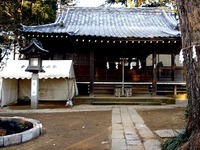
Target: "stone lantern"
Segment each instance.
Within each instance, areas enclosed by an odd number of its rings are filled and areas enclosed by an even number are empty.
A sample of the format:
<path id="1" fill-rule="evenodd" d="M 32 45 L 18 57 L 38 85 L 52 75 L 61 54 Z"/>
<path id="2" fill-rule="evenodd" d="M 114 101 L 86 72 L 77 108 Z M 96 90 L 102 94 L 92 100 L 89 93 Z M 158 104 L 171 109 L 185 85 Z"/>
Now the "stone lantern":
<path id="1" fill-rule="evenodd" d="M 37 109 L 38 105 L 38 101 L 39 87 L 39 80 L 38 73 L 41 72 L 45 72 L 42 67 L 42 58 L 49 56 L 49 51 L 44 49 L 40 46 L 42 46 L 36 39 L 32 39 L 32 40 L 29 46 L 19 51 L 20 53 L 25 55 L 29 60 L 29 62 L 28 66 L 25 71 L 32 72 L 31 85 L 31 108 L 33 109 Z"/>

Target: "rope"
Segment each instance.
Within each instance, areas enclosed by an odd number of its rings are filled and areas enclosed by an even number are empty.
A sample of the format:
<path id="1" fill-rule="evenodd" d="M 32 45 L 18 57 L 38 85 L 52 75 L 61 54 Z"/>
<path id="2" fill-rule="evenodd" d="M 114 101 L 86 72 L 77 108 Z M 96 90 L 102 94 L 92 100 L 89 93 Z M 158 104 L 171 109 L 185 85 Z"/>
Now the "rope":
<path id="1" fill-rule="evenodd" d="M 181 50 L 185 50 L 193 47 L 200 47 L 200 45 L 191 45 L 193 46 L 189 46 L 181 49 Z"/>

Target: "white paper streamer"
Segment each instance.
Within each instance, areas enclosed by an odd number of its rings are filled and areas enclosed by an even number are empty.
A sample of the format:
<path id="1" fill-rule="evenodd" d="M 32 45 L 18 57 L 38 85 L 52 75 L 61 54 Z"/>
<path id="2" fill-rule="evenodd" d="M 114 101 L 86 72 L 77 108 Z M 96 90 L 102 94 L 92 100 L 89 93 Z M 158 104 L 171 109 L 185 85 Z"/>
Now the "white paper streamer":
<path id="1" fill-rule="evenodd" d="M 109 62 L 107 62 L 106 65 L 107 69 L 109 69 Z"/>
<path id="2" fill-rule="evenodd" d="M 118 71 L 118 62 L 115 62 L 115 66 Z"/>
<path id="3" fill-rule="evenodd" d="M 184 60 L 183 53 L 183 49 L 181 49 L 179 56 L 180 63 L 183 64 Z"/>
<path id="4" fill-rule="evenodd" d="M 141 65 L 141 61 L 139 59 L 139 68 L 140 70 L 142 66 Z"/>
<path id="5" fill-rule="evenodd" d="M 192 50 L 193 51 L 193 55 L 192 57 L 195 61 L 199 60 L 197 59 L 196 48 L 194 44 Z"/>

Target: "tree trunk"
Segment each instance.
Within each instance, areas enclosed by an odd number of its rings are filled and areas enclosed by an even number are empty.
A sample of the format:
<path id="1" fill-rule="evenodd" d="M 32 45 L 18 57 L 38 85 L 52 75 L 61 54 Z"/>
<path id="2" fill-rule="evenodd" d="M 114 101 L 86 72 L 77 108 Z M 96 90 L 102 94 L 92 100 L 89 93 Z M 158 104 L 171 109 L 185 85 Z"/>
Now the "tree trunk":
<path id="1" fill-rule="evenodd" d="M 200 0 L 177 0 L 178 11 L 179 13 L 180 24 L 182 39 L 183 52 L 184 60 L 184 64 L 186 68 L 186 80 L 187 84 L 188 102 L 189 112 L 188 121 L 186 129 L 186 132 L 189 138 L 187 148 L 191 150 L 195 150 L 200 149 L 200 10 L 199 12 L 200 4 Z M 195 53 L 196 51 L 197 56 L 195 59 Z"/>

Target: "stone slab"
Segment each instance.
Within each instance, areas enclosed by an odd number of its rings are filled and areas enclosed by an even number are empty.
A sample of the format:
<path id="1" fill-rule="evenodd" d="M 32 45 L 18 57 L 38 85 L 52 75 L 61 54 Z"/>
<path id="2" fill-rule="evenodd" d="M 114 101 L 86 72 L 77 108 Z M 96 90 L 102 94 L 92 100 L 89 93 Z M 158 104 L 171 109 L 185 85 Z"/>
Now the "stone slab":
<path id="1" fill-rule="evenodd" d="M 123 130 L 123 125 L 121 124 L 113 124 L 112 127 L 113 130 Z"/>
<path id="2" fill-rule="evenodd" d="M 22 133 L 22 142 L 26 142 L 32 139 L 33 137 L 33 133 L 32 132 L 34 131 L 30 130 L 28 130 Z"/>
<path id="3" fill-rule="evenodd" d="M 34 138 L 38 137 L 41 133 L 41 132 L 40 128 L 32 128 L 32 138 Z"/>
<path id="4" fill-rule="evenodd" d="M 138 135 L 135 133 L 125 133 L 125 136 L 126 140 L 139 140 L 140 139 Z"/>
<path id="5" fill-rule="evenodd" d="M 112 139 L 124 139 L 125 138 L 124 135 L 124 131 L 122 130 L 112 130 Z"/>
<path id="6" fill-rule="evenodd" d="M 155 136 L 148 127 L 147 129 L 146 127 L 146 129 L 138 129 L 139 135 L 144 139 L 148 139 L 153 138 L 154 140 Z"/>
<path id="7" fill-rule="evenodd" d="M 13 145 L 21 143 L 21 138 L 22 140 L 21 135 L 22 134 L 11 134 L 13 135 L 8 135 L 3 137 L 4 139 L 4 146 Z"/>
<path id="8" fill-rule="evenodd" d="M 176 137 L 179 133 L 177 130 L 167 129 L 165 130 L 158 130 L 154 131 L 159 137 L 164 138 Z"/>
<path id="9" fill-rule="evenodd" d="M 142 144 L 141 140 L 126 140 L 127 147 L 128 146 L 142 146 Z"/>
<path id="10" fill-rule="evenodd" d="M 161 144 L 158 140 L 154 139 L 147 139 L 149 140 L 145 140 L 143 144 L 144 144 L 145 150 L 161 150 L 160 144 Z"/>
<path id="11" fill-rule="evenodd" d="M 3 147 L 4 144 L 3 137 L 0 137 L 0 147 Z"/>
<path id="12" fill-rule="evenodd" d="M 127 150 L 126 142 L 125 139 L 112 139 L 112 149 L 110 150 Z"/>
<path id="13" fill-rule="evenodd" d="M 127 146 L 128 149 L 126 150 L 145 150 L 143 146 Z"/>
<path id="14" fill-rule="evenodd" d="M 141 137 L 143 137 L 145 139 L 154 138 L 154 134 L 152 132 L 146 125 L 141 123 L 137 123 L 135 126 Z"/>

